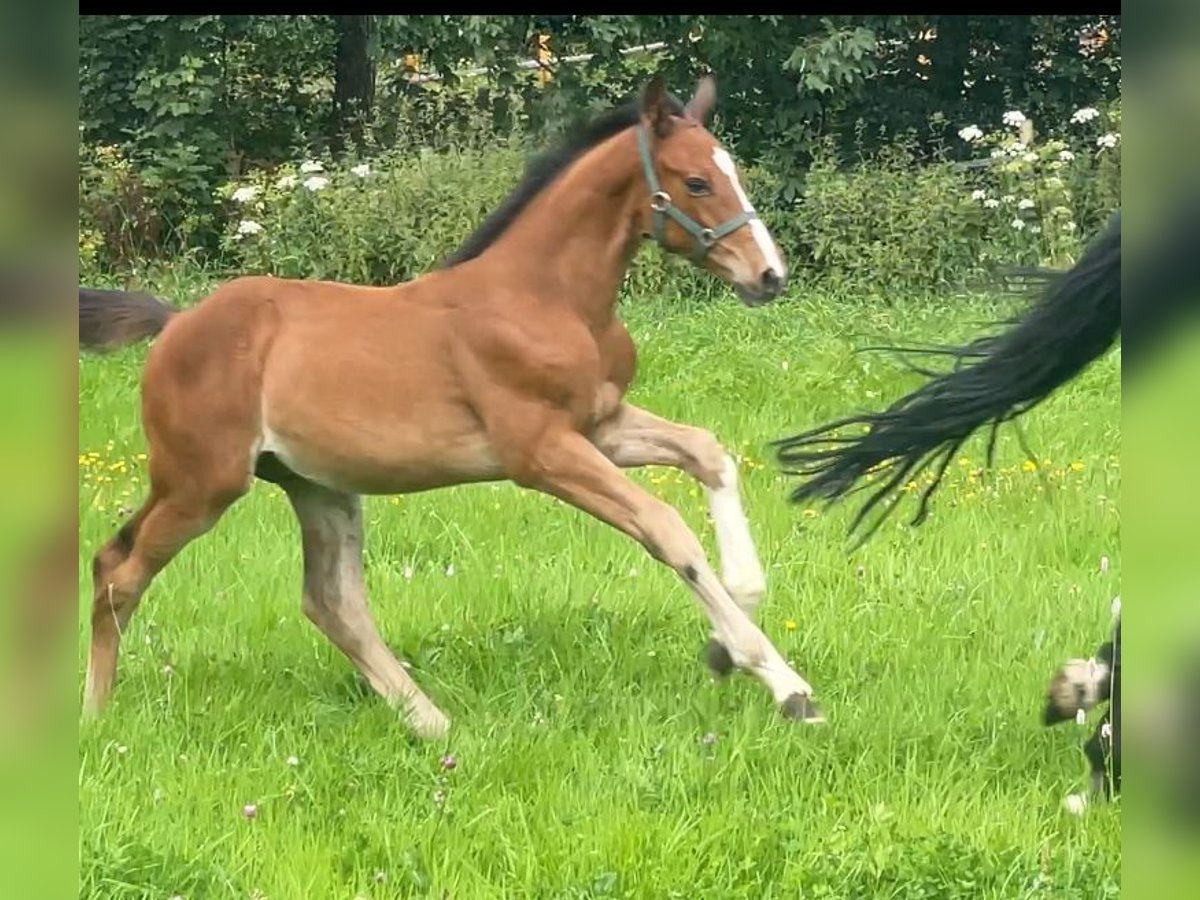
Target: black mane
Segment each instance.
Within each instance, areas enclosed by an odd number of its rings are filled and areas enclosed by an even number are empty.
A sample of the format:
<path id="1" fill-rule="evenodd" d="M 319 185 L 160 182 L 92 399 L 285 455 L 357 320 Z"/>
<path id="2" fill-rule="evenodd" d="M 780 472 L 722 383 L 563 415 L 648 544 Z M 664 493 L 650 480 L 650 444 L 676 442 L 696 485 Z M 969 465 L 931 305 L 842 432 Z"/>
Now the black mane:
<path id="1" fill-rule="evenodd" d="M 569 130 L 568 135 L 560 144 L 535 156 L 528 162 L 522 179 L 500 204 L 454 252 L 441 263 L 440 268 L 449 268 L 479 256 L 497 240 L 535 197 L 582 155 L 604 141 L 638 122 L 641 112 L 641 102 L 636 98 L 599 115 L 580 127 Z M 667 100 L 671 112 L 676 115 L 683 115 L 683 104 L 675 97 L 668 95 Z"/>

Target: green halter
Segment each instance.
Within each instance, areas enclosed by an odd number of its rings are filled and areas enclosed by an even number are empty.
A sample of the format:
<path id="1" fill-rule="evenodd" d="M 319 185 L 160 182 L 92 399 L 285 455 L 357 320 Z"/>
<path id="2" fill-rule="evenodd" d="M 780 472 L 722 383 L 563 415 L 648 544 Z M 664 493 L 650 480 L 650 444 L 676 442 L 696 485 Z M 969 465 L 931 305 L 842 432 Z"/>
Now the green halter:
<path id="1" fill-rule="evenodd" d="M 707 228 L 699 224 L 676 206 L 668 193 L 663 190 L 654 170 L 647 126 L 640 122 L 637 129 L 639 153 L 646 180 L 651 191 L 650 204 L 653 215 L 653 237 L 663 247 L 666 217 L 670 217 L 692 236 L 695 245 L 691 257 L 694 262 L 701 262 L 716 242 L 758 217 L 753 208 L 744 211 L 714 228 Z"/>

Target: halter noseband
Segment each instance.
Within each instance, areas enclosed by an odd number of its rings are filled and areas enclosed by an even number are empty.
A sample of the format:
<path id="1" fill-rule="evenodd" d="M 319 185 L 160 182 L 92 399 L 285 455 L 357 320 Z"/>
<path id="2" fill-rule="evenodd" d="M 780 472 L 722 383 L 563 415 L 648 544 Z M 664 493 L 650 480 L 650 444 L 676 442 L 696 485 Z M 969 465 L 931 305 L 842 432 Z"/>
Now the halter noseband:
<path id="1" fill-rule="evenodd" d="M 667 215 L 681 226 L 693 238 L 694 248 L 691 257 L 694 262 L 699 263 L 717 242 L 758 217 L 753 207 L 712 228 L 704 227 L 675 206 L 669 194 L 663 190 L 655 172 L 650 151 L 650 141 L 647 126 L 640 122 L 637 128 L 639 154 L 646 180 L 651 192 L 650 203 L 652 214 L 654 239 L 665 248 L 664 237 Z"/>

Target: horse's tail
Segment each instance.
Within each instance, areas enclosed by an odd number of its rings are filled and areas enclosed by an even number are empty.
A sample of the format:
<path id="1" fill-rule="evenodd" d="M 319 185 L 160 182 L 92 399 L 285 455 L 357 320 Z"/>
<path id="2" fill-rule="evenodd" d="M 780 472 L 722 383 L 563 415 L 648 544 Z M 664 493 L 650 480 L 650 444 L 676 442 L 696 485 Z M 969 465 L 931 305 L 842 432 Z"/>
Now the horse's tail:
<path id="1" fill-rule="evenodd" d="M 881 412 L 853 415 L 773 443 L 785 472 L 805 479 L 789 494 L 792 503 L 818 498 L 833 502 L 866 487 L 858 483 L 877 468 L 884 480 L 853 520 L 851 532 L 857 529 L 871 509 L 935 462 L 939 463 L 934 479 L 921 496 L 914 526 L 925 519 L 929 502 L 955 452 L 981 425 L 992 424 L 987 456 L 990 465 L 998 426 L 1027 412 L 1112 347 L 1121 329 L 1121 270 L 1120 216 L 1119 211 L 1071 269 L 1061 273 L 1038 269 L 1023 272 L 1045 284 L 1037 301 L 1004 331 L 961 346 L 925 349 L 893 348 L 902 352 L 935 352 L 955 359 L 950 371 L 940 373 L 914 366 L 928 381 Z M 846 426 L 867 428 L 857 436 L 834 436 Z M 888 506 L 863 538 L 869 537 L 893 507 Z"/>
<path id="2" fill-rule="evenodd" d="M 99 352 L 107 352 L 136 341 L 157 335 L 179 310 L 149 294 L 114 290 L 79 288 L 79 344 L 81 348 Z"/>

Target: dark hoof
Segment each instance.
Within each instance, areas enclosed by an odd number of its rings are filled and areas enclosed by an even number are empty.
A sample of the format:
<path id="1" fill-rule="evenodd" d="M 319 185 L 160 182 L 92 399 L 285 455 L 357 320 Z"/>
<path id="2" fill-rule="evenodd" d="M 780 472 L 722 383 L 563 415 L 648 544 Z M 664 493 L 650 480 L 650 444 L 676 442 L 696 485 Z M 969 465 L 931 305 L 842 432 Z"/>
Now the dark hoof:
<path id="1" fill-rule="evenodd" d="M 705 650 L 705 660 L 708 667 L 717 677 L 724 677 L 730 674 L 734 668 L 734 663 L 727 649 L 713 637 L 708 643 Z"/>
<path id="2" fill-rule="evenodd" d="M 825 718 L 819 709 L 807 695 L 796 693 L 792 693 L 781 706 L 780 710 L 785 718 L 811 724 L 825 723 Z"/>

